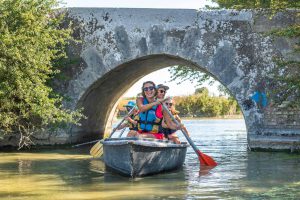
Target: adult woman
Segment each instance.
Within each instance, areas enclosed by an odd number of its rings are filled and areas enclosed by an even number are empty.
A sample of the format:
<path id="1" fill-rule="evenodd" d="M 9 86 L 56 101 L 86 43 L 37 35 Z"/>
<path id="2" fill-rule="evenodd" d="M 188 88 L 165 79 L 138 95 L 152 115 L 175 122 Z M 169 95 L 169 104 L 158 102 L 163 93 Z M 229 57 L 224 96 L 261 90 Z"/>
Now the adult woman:
<path id="1" fill-rule="evenodd" d="M 161 132 L 165 134 L 163 135 L 170 140 L 171 140 L 175 143 L 179 144 L 181 143 L 178 137 L 175 132 L 178 130 L 171 128 L 173 127 L 168 126 L 164 119 L 161 126 L 162 128 Z M 178 115 L 179 112 L 175 109 L 175 103 L 174 99 L 170 98 L 165 102 L 165 104 L 168 108 L 171 113 L 174 117 L 181 125 L 181 127 L 189 136 L 189 134 L 186 128 L 183 124 L 181 124 L 181 120 L 179 116 Z"/>
<path id="2" fill-rule="evenodd" d="M 163 117 L 170 128 L 171 127 L 175 129 L 177 128 L 176 124 L 171 120 L 170 116 L 164 111 L 163 110 L 161 103 L 165 101 L 164 99 L 156 99 L 157 90 L 156 87 L 155 83 L 151 81 L 147 81 L 143 83 L 142 90 L 142 97 L 138 97 L 136 101 L 139 111 L 138 120 L 137 118 L 138 123 L 138 127 L 137 136 L 142 137 L 147 137 L 159 139 L 163 139 L 163 134 L 159 132 L 159 128 L 161 124 Z"/>

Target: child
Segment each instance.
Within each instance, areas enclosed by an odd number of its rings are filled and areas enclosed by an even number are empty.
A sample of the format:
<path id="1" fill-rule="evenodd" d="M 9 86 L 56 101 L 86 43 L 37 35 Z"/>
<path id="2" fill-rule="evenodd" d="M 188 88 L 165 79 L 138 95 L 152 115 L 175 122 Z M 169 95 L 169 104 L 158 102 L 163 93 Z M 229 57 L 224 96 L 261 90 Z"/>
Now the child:
<path id="1" fill-rule="evenodd" d="M 167 139 L 172 140 L 174 143 L 179 144 L 181 143 L 178 137 L 175 132 L 177 131 L 176 129 L 172 129 L 168 127 L 164 120 L 162 122 L 162 131 Z M 183 124 L 181 124 L 181 121 L 180 117 L 178 115 L 179 112 L 176 110 L 175 109 L 175 101 L 171 98 L 165 102 L 165 104 L 174 117 L 181 125 L 181 128 L 188 134 L 189 137 L 189 134 L 186 128 Z"/>
<path id="2" fill-rule="evenodd" d="M 119 126 L 117 130 L 120 130 L 126 127 L 129 127 L 130 131 L 129 130 L 128 136 L 130 135 L 133 130 L 135 132 L 137 129 L 137 121 L 135 121 L 135 118 L 136 116 L 139 112 L 137 108 L 136 108 L 134 109 L 132 114 L 126 118 L 126 122 L 125 122 Z M 133 109 L 136 105 L 135 102 L 131 101 L 129 101 L 126 106 L 125 104 L 124 106 L 128 112 Z"/>

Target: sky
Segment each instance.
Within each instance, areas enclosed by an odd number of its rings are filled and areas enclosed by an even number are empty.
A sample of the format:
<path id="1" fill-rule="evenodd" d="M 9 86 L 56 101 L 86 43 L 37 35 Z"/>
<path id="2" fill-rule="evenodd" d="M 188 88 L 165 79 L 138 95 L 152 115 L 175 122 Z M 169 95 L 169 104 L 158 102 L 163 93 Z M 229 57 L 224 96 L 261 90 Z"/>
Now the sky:
<path id="1" fill-rule="evenodd" d="M 169 86 L 170 88 L 167 93 L 167 96 L 176 96 L 189 95 L 194 93 L 196 88 L 198 88 L 199 86 L 196 85 L 196 83 L 191 83 L 190 81 L 186 81 L 180 84 L 177 84 L 178 81 L 170 81 L 170 74 L 168 70 L 170 68 L 163 68 L 165 69 L 158 70 L 154 72 L 147 75 L 134 84 L 124 95 L 126 97 L 133 97 L 137 95 L 137 93 L 141 92 L 141 89 L 143 82 L 148 81 L 150 80 L 155 82 L 155 84 L 163 84 Z M 217 89 L 218 83 L 216 83 L 212 86 L 207 85 L 209 84 L 205 84 L 201 86 L 199 87 L 207 87 L 208 88 L 211 95 L 219 95 L 219 93 Z"/>
<path id="2" fill-rule="evenodd" d="M 212 6 L 216 6 L 216 5 L 206 0 L 61 0 L 64 2 L 63 7 L 107 7 L 130 8 L 166 8 L 189 9 L 196 9 L 203 8 L 207 5 Z M 196 84 L 192 84 L 190 81 L 186 81 L 178 85 L 177 82 L 170 82 L 170 75 L 167 67 L 147 75 L 141 79 L 128 90 L 124 95 L 126 97 L 132 97 L 139 93 L 143 82 L 150 80 L 154 81 L 157 85 L 162 83 L 169 86 L 170 88 L 168 91 L 167 95 L 171 96 L 188 95 L 193 94 L 196 88 Z M 218 95 L 217 84 L 210 86 L 208 84 L 202 85 L 207 87 L 212 95 Z"/>

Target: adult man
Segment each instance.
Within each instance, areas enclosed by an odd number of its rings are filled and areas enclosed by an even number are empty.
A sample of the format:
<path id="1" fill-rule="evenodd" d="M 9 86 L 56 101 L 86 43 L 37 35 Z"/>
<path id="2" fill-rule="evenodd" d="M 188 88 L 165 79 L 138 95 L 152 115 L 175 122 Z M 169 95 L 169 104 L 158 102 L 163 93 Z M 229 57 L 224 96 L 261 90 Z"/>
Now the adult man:
<path id="1" fill-rule="evenodd" d="M 156 88 L 157 88 L 157 99 L 164 99 L 167 91 L 169 88 L 168 86 L 162 84 L 158 84 Z"/>

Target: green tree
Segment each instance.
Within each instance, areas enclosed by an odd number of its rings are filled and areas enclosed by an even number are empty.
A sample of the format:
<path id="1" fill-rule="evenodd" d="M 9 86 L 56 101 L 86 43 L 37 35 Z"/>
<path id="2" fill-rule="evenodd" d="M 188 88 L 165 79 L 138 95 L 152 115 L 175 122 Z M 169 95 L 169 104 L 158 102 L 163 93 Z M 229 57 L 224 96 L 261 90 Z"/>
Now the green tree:
<path id="1" fill-rule="evenodd" d="M 82 116 L 80 112 L 64 109 L 62 105 L 62 97 L 54 93 L 49 84 L 52 77 L 59 72 L 58 68 L 52 66 L 57 65 L 56 61 L 65 57 L 64 47 L 71 38 L 71 33 L 70 29 L 61 29 L 61 21 L 64 14 L 55 9 L 59 3 L 55 0 L 1 0 L 0 3 L 0 135 L 9 134 L 14 134 L 20 137 L 19 147 L 27 146 L 31 144 L 31 137 L 39 131 L 47 127 L 60 127 L 69 123 L 77 123 Z"/>
<path id="2" fill-rule="evenodd" d="M 208 82 L 209 85 L 211 85 L 215 83 L 215 79 L 213 79 L 210 75 L 199 70 L 199 69 L 188 67 L 184 65 L 177 65 L 179 66 L 174 66 L 169 69 L 169 71 L 171 75 L 171 81 L 177 81 L 178 83 L 179 84 L 187 80 L 194 84 L 194 82 L 198 85 L 196 86 L 201 86 L 206 82 Z M 227 88 L 220 84 L 219 86 L 218 84 L 218 91 L 223 95 L 229 95 L 229 90 L 228 92 Z"/>
<path id="3" fill-rule="evenodd" d="M 299 8 L 300 6 L 300 2 L 297 0 L 251 0 L 253 1 L 245 0 L 211 0 L 214 2 L 218 4 L 220 8 L 231 8 L 242 9 L 247 8 L 245 9 L 265 8 L 272 9 L 273 11 L 277 11 L 282 9 L 291 8 Z"/>
<path id="4" fill-rule="evenodd" d="M 203 94 L 207 96 L 208 96 L 209 92 L 209 90 L 205 87 L 200 87 L 202 88 L 197 88 L 194 93 L 195 94 Z"/>
<path id="5" fill-rule="evenodd" d="M 208 88 L 203 87 L 201 88 L 196 89 L 195 94 L 187 96 L 176 97 L 175 99 L 176 105 L 176 110 L 178 110 L 179 111 L 181 116 L 194 117 L 214 117 L 219 116 L 239 114 L 241 113 L 237 103 L 233 98 L 219 97 L 210 96 L 208 92 Z"/>
<path id="6" fill-rule="evenodd" d="M 179 65 L 170 68 L 169 71 L 171 74 L 171 81 L 179 81 L 179 83 L 189 80 L 191 83 L 195 82 L 199 85 L 201 85 L 205 82 L 208 81 L 211 83 L 213 83 L 213 78 L 212 80 L 211 76 L 206 73 L 202 72 L 195 68 L 188 67 L 184 65 Z"/>

